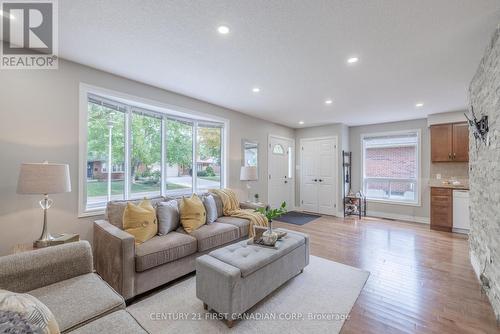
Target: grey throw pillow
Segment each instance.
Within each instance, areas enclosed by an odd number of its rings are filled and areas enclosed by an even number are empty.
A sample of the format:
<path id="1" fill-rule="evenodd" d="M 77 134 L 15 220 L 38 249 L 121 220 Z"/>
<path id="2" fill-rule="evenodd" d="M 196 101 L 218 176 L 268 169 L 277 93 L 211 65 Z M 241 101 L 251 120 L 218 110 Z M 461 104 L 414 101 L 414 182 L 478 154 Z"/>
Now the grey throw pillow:
<path id="1" fill-rule="evenodd" d="M 215 201 L 217 208 L 217 213 L 218 217 L 222 217 L 224 215 L 223 212 L 223 204 L 221 199 L 218 195 L 214 193 L 210 193 L 213 197 Z"/>
<path id="2" fill-rule="evenodd" d="M 203 197 L 203 203 L 205 207 L 206 215 L 206 224 L 210 224 L 216 221 L 218 217 L 217 208 L 216 203 L 213 196 L 211 195 L 207 195 Z"/>
<path id="3" fill-rule="evenodd" d="M 165 235 L 170 232 L 176 230 L 179 226 L 179 221 L 180 217 L 179 215 L 178 204 L 176 200 L 170 200 L 170 201 L 158 203 L 156 207 L 156 212 L 158 220 L 158 235 Z"/>

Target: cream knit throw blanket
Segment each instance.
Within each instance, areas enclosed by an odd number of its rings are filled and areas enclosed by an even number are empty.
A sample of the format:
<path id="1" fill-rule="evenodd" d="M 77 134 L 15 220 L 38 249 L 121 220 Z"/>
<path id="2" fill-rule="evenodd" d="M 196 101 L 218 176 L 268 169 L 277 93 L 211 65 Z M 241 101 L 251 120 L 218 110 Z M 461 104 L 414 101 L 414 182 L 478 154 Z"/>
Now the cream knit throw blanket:
<path id="1" fill-rule="evenodd" d="M 247 219 L 250 221 L 249 230 L 249 237 L 254 237 L 254 230 L 253 225 L 268 227 L 268 221 L 266 217 L 260 213 L 255 211 L 251 209 L 241 209 L 236 194 L 230 189 L 225 189 L 210 189 L 209 191 L 217 195 L 221 198 L 223 205 L 223 212 L 225 216 L 229 216 Z"/>

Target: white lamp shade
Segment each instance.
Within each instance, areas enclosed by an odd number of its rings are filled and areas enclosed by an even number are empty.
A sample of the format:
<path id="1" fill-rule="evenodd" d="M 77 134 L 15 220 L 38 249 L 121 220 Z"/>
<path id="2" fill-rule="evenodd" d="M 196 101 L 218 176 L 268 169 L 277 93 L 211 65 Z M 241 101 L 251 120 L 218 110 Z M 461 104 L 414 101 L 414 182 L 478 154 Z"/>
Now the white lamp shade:
<path id="1" fill-rule="evenodd" d="M 71 191 L 71 187 L 69 169 L 69 165 L 65 164 L 39 163 L 23 163 L 20 168 L 17 191 L 18 194 L 49 194 L 69 192 Z"/>
<path id="2" fill-rule="evenodd" d="M 258 180 L 257 169 L 257 167 L 255 166 L 242 166 L 240 172 L 240 180 L 243 181 L 254 181 Z"/>

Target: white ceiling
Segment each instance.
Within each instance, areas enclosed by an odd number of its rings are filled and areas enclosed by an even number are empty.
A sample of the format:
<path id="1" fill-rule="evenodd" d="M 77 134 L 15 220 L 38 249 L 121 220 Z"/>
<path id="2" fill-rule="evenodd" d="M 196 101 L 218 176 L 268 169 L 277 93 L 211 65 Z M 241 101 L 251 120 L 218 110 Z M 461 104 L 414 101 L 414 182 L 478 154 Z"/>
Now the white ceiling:
<path id="1" fill-rule="evenodd" d="M 60 56 L 96 68 L 292 127 L 301 127 L 339 122 L 356 125 L 419 118 L 434 113 L 464 109 L 467 104 L 467 88 L 500 17 L 500 0 L 237 0 L 184 1 L 72 0 L 59 2 L 60 14 Z M 230 35 L 222 36 L 216 32 L 221 23 L 231 28 Z M 352 55 L 360 56 L 359 64 L 348 66 L 346 61 Z M 255 85 L 262 89 L 257 95 L 251 91 Z M 324 104 L 326 97 L 335 101 L 329 106 Z M 416 102 L 423 102 L 425 107 L 415 108 Z"/>

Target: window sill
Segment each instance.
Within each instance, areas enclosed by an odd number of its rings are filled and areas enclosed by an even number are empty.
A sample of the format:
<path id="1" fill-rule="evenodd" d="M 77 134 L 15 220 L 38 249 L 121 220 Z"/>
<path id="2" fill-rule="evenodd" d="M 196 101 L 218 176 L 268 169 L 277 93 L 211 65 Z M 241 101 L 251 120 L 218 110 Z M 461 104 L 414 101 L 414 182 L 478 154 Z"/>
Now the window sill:
<path id="1" fill-rule="evenodd" d="M 418 202 L 410 202 L 398 201 L 390 200 L 378 199 L 374 199 L 366 198 L 367 202 L 378 203 L 382 204 L 397 205 L 407 206 L 420 207 L 421 205 L 420 201 Z"/>
<path id="2" fill-rule="evenodd" d="M 104 203 L 102 207 L 100 206 L 94 208 L 88 209 L 82 212 L 79 212 L 77 217 L 82 218 L 100 216 L 104 215 L 107 203 Z M 157 197 L 161 196 L 165 198 L 173 199 L 185 197 L 190 197 L 193 193 L 190 189 L 186 190 L 175 190 L 168 192 L 164 195 L 155 195 L 151 197 Z M 140 201 L 145 197 L 132 197 L 126 200 L 120 199 L 118 201 Z M 209 191 L 203 189 L 195 193 L 199 194 Z"/>
<path id="3" fill-rule="evenodd" d="M 89 211 L 85 211 L 78 214 L 78 218 L 84 218 L 88 217 L 101 216 L 105 214 L 105 207 Z"/>

